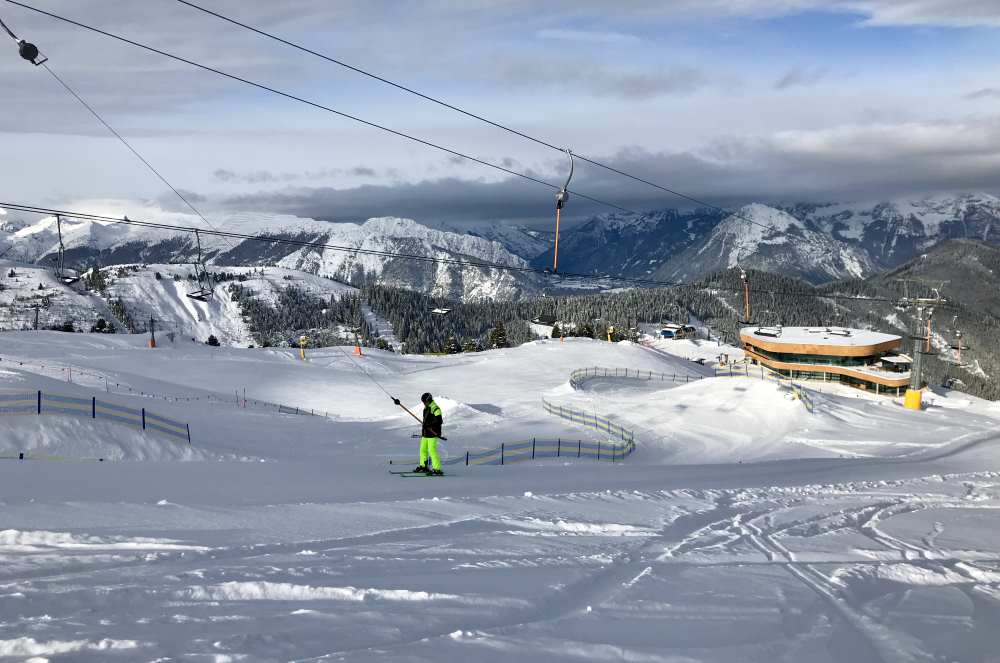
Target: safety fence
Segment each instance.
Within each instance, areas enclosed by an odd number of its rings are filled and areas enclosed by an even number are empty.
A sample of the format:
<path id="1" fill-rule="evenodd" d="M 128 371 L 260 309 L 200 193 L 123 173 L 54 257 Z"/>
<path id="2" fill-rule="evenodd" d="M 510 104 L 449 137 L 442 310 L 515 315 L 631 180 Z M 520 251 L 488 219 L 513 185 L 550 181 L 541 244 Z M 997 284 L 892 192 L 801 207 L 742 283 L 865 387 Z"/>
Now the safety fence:
<path id="1" fill-rule="evenodd" d="M 475 451 L 469 450 L 461 454 L 443 459 L 441 465 L 495 465 L 499 466 L 532 460 L 553 458 L 584 459 L 615 463 L 627 458 L 635 449 L 634 443 L 630 442 L 621 444 L 614 442 L 577 440 L 558 438 L 533 438 L 529 440 L 505 442 L 494 448 Z M 408 466 L 418 462 L 414 457 L 410 459 L 390 459 L 389 464 L 394 465 Z"/>
<path id="2" fill-rule="evenodd" d="M 190 424 L 173 420 L 143 408 L 133 408 L 100 400 L 95 397 L 87 398 L 48 393 L 39 390 L 34 392 L 0 393 L 0 415 L 12 416 L 21 415 L 63 415 L 105 420 L 162 435 L 174 441 L 191 444 Z"/>
<path id="3" fill-rule="evenodd" d="M 570 385 L 579 391 L 586 380 L 596 378 L 619 378 L 678 383 L 686 383 L 712 377 L 745 377 L 771 381 L 788 390 L 803 404 L 810 413 L 814 411 L 814 404 L 809 392 L 806 388 L 787 377 L 781 375 L 762 365 L 752 366 L 747 363 L 731 363 L 726 365 L 713 367 L 713 375 L 694 375 L 687 373 L 662 373 L 625 368 L 590 367 L 573 371 L 570 376 Z"/>
<path id="4" fill-rule="evenodd" d="M 542 399 L 543 407 L 547 413 L 594 429 L 607 434 L 612 437 L 620 440 L 627 445 L 634 447 L 634 432 L 604 417 L 566 406 L 554 404 Z"/>
<path id="5" fill-rule="evenodd" d="M 702 379 L 702 375 L 686 373 L 662 373 L 650 371 L 641 371 L 636 369 L 622 368 L 589 367 L 573 371 L 570 376 L 570 385 L 579 390 L 584 382 L 590 379 L 603 377 L 610 378 L 626 378 L 646 381 L 677 382 L 685 383 Z"/>
<path id="6" fill-rule="evenodd" d="M 103 386 L 105 392 L 161 400 L 168 402 L 199 402 L 213 405 L 274 410 L 282 414 L 328 416 L 328 412 L 320 411 L 310 408 L 286 405 L 265 400 L 248 397 L 245 390 L 234 390 L 234 397 L 224 397 L 210 393 L 200 393 L 196 395 L 172 394 L 164 394 L 146 390 L 137 389 L 127 384 L 115 382 L 115 377 L 100 373 L 80 369 L 71 365 L 65 366 L 54 363 L 40 363 L 0 356 L 0 362 L 7 361 L 11 367 L 41 369 L 41 374 L 54 376 L 69 383 L 74 383 L 74 378 L 88 377 L 97 380 L 96 384 L 92 382 L 88 386 L 84 380 L 83 385 L 91 388 Z"/>

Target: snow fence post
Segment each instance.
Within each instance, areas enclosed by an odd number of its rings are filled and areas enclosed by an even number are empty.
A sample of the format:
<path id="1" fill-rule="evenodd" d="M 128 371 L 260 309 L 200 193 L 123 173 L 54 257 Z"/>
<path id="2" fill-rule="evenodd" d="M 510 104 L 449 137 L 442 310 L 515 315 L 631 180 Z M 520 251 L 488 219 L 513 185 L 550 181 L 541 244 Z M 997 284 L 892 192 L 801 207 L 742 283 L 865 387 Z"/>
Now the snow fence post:
<path id="1" fill-rule="evenodd" d="M 190 445 L 191 443 L 190 425 L 189 424 L 185 424 L 187 433 L 188 444 Z"/>
<path id="2" fill-rule="evenodd" d="M 582 445 L 582 440 L 578 440 L 578 457 L 579 459 L 581 455 Z"/>
<path id="3" fill-rule="evenodd" d="M 92 397 L 92 419 L 96 419 L 96 397 Z"/>
<path id="4" fill-rule="evenodd" d="M 557 458 L 561 456 L 561 438 L 557 438 Z"/>
<path id="5" fill-rule="evenodd" d="M 500 464 L 504 466 L 504 451 L 505 443 L 501 442 L 501 447 Z"/>
<path id="6" fill-rule="evenodd" d="M 141 422 L 142 430 L 146 430 L 146 425 L 145 408 L 141 408 Z"/>
<path id="7" fill-rule="evenodd" d="M 468 466 L 469 464 L 469 452 L 468 449 L 465 455 L 465 465 Z"/>
<path id="8" fill-rule="evenodd" d="M 37 394 L 37 414 L 39 415 L 41 414 L 42 404 L 42 391 L 38 389 Z"/>
<path id="9" fill-rule="evenodd" d="M 597 460 L 600 461 L 601 443 L 599 439 L 597 449 Z"/>
<path id="10" fill-rule="evenodd" d="M 532 458 L 534 461 L 535 457 L 536 440 L 533 436 L 532 443 Z"/>

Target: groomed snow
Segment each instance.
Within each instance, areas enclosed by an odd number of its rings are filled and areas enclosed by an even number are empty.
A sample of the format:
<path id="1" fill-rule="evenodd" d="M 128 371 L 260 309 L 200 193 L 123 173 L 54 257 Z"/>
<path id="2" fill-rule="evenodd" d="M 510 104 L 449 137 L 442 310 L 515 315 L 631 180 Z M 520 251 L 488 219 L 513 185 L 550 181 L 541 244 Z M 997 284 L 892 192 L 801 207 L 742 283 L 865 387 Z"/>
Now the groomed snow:
<path id="1" fill-rule="evenodd" d="M 995 617 L 1000 607 L 1000 407 L 949 391 L 935 394 L 921 413 L 904 410 L 899 402 L 823 385 L 811 413 L 779 385 L 755 375 L 712 378 L 718 343 L 669 341 L 648 346 L 577 339 L 539 341 L 511 349 L 443 357 L 403 356 L 371 350 L 358 359 L 337 348 L 309 351 L 305 363 L 291 350 L 219 348 L 181 342 L 149 350 L 141 336 L 19 332 L 0 335 L 0 389 L 98 395 L 190 423 L 194 442 L 186 454 L 167 453 L 173 442 L 112 423 L 52 415 L 2 416 L 2 456 L 27 448 L 58 450 L 61 460 L 0 460 L 0 658 L 13 660 L 148 661 L 752 661 L 875 663 L 991 660 L 999 646 Z M 446 478 L 411 480 L 387 474 L 388 458 L 413 462 L 418 428 L 370 378 L 416 411 L 421 391 L 432 391 L 445 413 L 444 455 L 530 438 L 601 440 L 599 432 L 544 413 L 541 398 L 599 414 L 636 429 L 637 451 L 621 464 L 565 457 L 497 466 L 448 466 Z M 594 378 L 570 385 L 569 373 L 588 366 L 627 368 L 681 379 Z M 298 406 L 323 416 L 283 414 L 256 398 Z M 72 461 L 107 451 L 107 462 Z"/>

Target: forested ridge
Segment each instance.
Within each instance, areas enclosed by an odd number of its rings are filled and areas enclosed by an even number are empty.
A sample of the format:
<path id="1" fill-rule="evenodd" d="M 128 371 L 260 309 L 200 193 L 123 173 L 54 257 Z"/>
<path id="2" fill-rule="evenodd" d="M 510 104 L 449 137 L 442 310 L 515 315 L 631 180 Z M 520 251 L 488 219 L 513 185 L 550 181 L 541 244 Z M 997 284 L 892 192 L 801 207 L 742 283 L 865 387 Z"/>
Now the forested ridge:
<path id="1" fill-rule="evenodd" d="M 898 303 L 906 295 L 920 294 L 891 279 L 844 281 L 817 286 L 768 272 L 747 271 L 751 287 L 751 317 L 743 321 L 742 283 L 738 269 L 723 271 L 692 285 L 665 288 L 635 289 L 612 293 L 464 303 L 429 296 L 409 290 L 373 285 L 363 286 L 359 293 L 325 300 L 292 287 L 283 289 L 275 305 L 247 295 L 240 284 L 229 285 L 258 344 L 267 345 L 294 343 L 301 333 L 310 336 L 312 346 L 354 343 L 353 329 L 365 345 L 387 346 L 361 317 L 360 303 L 367 302 L 375 313 L 389 322 L 405 353 L 451 353 L 520 344 L 537 338 L 528 323 L 544 315 L 558 321 L 553 335 L 579 335 L 605 339 L 613 327 L 612 340 L 635 338 L 640 323 L 686 322 L 695 317 L 728 343 L 737 344 L 739 327 L 752 325 L 817 326 L 848 326 L 904 335 L 904 352 L 912 352 L 913 309 Z M 1000 336 L 1000 319 L 960 301 L 951 301 L 936 314 L 933 330 L 939 343 L 953 337 L 955 328 L 963 331 L 963 368 L 948 360 L 948 350 L 924 356 L 925 379 L 931 384 L 950 382 L 958 388 L 986 398 L 1000 399 L 1000 357 L 995 343 Z"/>

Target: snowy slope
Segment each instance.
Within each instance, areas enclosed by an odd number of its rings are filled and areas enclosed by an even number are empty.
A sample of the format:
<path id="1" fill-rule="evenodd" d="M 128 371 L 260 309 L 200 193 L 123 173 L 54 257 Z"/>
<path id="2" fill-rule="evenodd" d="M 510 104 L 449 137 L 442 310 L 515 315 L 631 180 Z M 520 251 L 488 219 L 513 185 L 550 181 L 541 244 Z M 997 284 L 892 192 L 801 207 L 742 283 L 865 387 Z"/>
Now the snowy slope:
<path id="1" fill-rule="evenodd" d="M 188 265 L 153 264 L 147 265 L 122 265 L 102 270 L 109 285 L 103 294 L 85 290 L 81 281 L 69 286 L 59 282 L 49 270 L 21 263 L 0 260 L 0 318 L 8 329 L 28 329 L 34 326 L 34 306 L 39 305 L 39 327 L 43 329 L 71 321 L 76 329 L 89 330 L 99 317 L 114 324 L 117 330 L 125 332 L 127 325 L 108 307 L 108 303 L 120 299 L 137 331 L 147 330 L 150 316 L 155 319 L 155 328 L 161 332 L 160 343 L 184 338 L 203 342 L 212 334 L 224 344 L 246 346 L 254 341 L 242 318 L 239 306 L 233 300 L 224 282 L 215 286 L 213 297 L 204 303 L 185 296 L 197 288 L 197 281 L 191 280 L 196 270 Z M 280 289 L 294 287 L 325 299 L 357 290 L 350 286 L 304 272 L 278 267 L 234 268 L 212 267 L 215 274 L 241 275 L 248 278 L 240 284 L 265 301 L 274 302 Z M 11 269 L 16 273 L 14 277 L 8 276 Z"/>
<path id="2" fill-rule="evenodd" d="M 135 266 L 137 271 L 128 268 L 122 276 L 115 276 L 116 270 L 111 270 L 105 297 L 109 300 L 122 298 L 132 319 L 144 329 L 151 314 L 156 321 L 155 327 L 165 333 L 203 341 L 213 334 L 225 345 L 250 345 L 255 341 L 242 318 L 239 305 L 233 300 L 225 282 L 216 285 L 213 296 L 206 303 L 191 298 L 186 295 L 197 288 L 197 282 L 189 279 L 195 270 L 188 265 L 152 265 Z M 213 268 L 214 273 L 247 276 L 240 284 L 265 302 L 276 302 L 279 289 L 294 287 L 324 299 L 355 291 L 353 287 L 311 274 L 279 267 L 245 268 Z"/>
<path id="3" fill-rule="evenodd" d="M 608 380 L 573 389 L 566 379 L 573 368 L 599 365 L 668 372 L 704 371 L 689 361 L 638 346 L 585 340 L 541 341 L 513 349 L 441 357 L 401 356 L 373 351 L 355 360 L 338 348 L 315 351 L 302 363 L 291 350 L 214 348 L 193 344 L 147 350 L 142 337 L 18 332 L 1 335 L 0 388 L 22 389 L 27 385 L 85 393 L 100 382 L 62 383 L 5 366 L 13 359 L 64 363 L 176 399 L 113 395 L 190 423 L 198 457 L 94 463 L 0 461 L 3 509 L 0 549 L 0 657 L 62 660 L 641 661 L 748 661 L 884 663 L 894 661 L 987 661 L 996 651 L 995 615 L 1000 604 L 1000 442 L 997 405 L 943 394 L 924 412 L 909 412 L 892 401 L 822 393 L 814 415 L 767 382 L 750 378 L 710 378 L 666 389 L 631 380 Z M 626 462 L 614 465 L 570 458 L 496 466 L 449 466 L 445 479 L 403 479 L 386 474 L 386 457 L 413 457 L 415 425 L 362 370 L 413 408 L 421 391 L 432 390 L 445 412 L 445 453 L 535 436 L 600 439 L 594 431 L 545 414 L 539 399 L 573 401 L 636 426 L 640 447 Z M 230 394 L 243 385 L 253 395 L 322 407 L 331 417 L 294 416 L 220 401 L 176 401 L 186 394 Z M 80 452 L 97 449 L 110 434 L 119 451 L 155 443 L 128 430 L 80 426 L 75 430 Z M 0 425 L 58 436 L 66 430 L 54 417 L 0 418 Z M 0 437 L 5 453 L 28 438 L 19 431 L 16 443 Z M 63 439 L 58 450 L 73 453 L 73 442 Z"/>
<path id="4" fill-rule="evenodd" d="M 114 318 L 101 298 L 85 292 L 81 288 L 68 286 L 56 279 L 51 269 L 0 259 L 0 329 L 19 330 L 33 328 L 35 320 L 35 308 L 38 307 L 38 325 L 43 329 L 62 324 L 68 320 L 88 327 L 100 316 L 110 321 Z"/>

